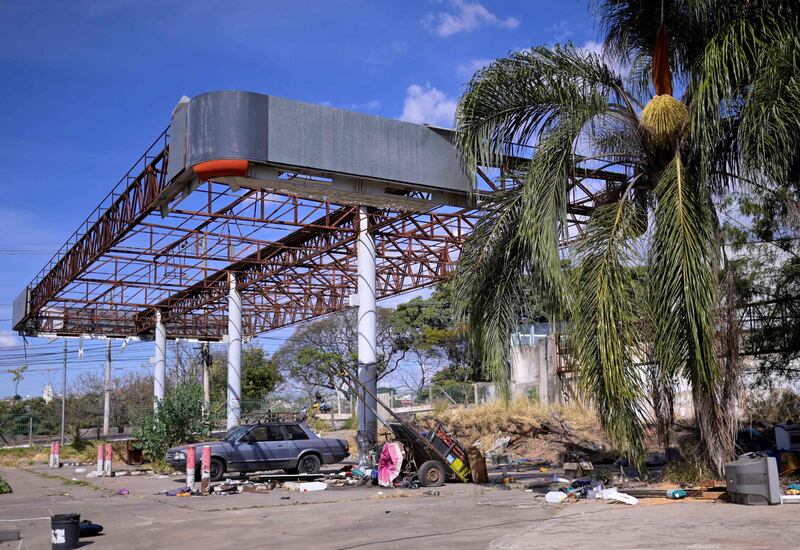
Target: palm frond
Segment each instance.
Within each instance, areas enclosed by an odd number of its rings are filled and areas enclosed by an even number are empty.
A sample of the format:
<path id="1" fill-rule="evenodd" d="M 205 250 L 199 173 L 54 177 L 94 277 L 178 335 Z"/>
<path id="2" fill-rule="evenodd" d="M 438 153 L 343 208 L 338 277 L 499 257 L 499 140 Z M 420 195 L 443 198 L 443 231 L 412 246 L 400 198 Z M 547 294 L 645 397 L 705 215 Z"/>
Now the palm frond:
<path id="1" fill-rule="evenodd" d="M 650 269 L 652 278 L 656 282 L 652 307 L 657 322 L 655 326 L 655 356 L 668 372 L 684 374 L 699 391 L 708 393 L 714 390 L 718 375 L 714 346 L 715 330 L 714 312 L 717 301 L 717 275 L 719 258 L 716 246 L 715 217 L 710 197 L 696 176 L 684 167 L 681 157 L 678 153 L 661 176 L 656 188 L 655 226 Z"/>
<path id="2" fill-rule="evenodd" d="M 584 52 L 569 45 L 552 48 L 539 47 L 513 54 L 495 61 L 474 75 L 461 98 L 456 112 L 457 144 L 467 170 L 471 172 L 476 165 L 500 165 L 508 155 L 525 156 L 526 151 L 520 147 L 535 143 L 541 134 L 558 125 L 563 116 L 576 120 L 587 120 L 617 102 L 625 102 L 621 80 L 597 55 Z"/>
<path id="3" fill-rule="evenodd" d="M 570 339 L 574 343 L 579 366 L 580 390 L 594 402 L 605 430 L 615 444 L 641 469 L 644 465 L 644 450 L 643 445 L 646 396 L 644 375 L 637 364 L 641 359 L 638 348 L 642 338 L 638 331 L 638 320 L 641 314 L 637 299 L 636 252 L 633 244 L 637 233 L 638 215 L 635 204 L 624 199 L 597 209 L 575 251 L 578 265 L 573 275 L 573 286 L 576 292 L 570 329 Z"/>

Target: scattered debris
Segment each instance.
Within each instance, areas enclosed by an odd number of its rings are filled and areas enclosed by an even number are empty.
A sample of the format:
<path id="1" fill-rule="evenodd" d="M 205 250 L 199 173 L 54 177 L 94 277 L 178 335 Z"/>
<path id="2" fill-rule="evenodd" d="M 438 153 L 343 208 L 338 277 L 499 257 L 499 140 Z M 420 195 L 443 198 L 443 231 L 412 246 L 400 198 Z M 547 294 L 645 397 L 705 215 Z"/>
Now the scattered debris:
<path id="1" fill-rule="evenodd" d="M 80 537 L 87 537 L 98 536 L 103 530 L 103 526 L 99 524 L 94 523 L 90 520 L 86 519 L 88 520 L 84 520 L 80 523 L 79 534 Z"/>
<path id="2" fill-rule="evenodd" d="M 121 496 L 125 496 L 129 495 L 129 490 L 126 488 L 121 488 L 116 491 L 116 494 Z"/>

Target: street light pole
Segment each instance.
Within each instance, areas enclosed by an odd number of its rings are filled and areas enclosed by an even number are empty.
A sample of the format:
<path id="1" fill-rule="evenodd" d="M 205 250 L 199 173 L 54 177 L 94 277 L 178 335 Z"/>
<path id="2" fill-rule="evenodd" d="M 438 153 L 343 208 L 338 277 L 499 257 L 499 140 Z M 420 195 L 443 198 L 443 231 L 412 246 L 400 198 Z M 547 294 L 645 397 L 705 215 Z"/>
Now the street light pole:
<path id="1" fill-rule="evenodd" d="M 111 341 L 110 338 L 107 342 L 105 374 L 104 397 L 103 435 L 107 438 L 109 436 L 110 426 L 110 410 L 111 388 Z"/>
<path id="2" fill-rule="evenodd" d="M 67 386 L 67 355 L 68 351 L 67 340 L 65 337 L 64 342 L 63 374 L 61 413 L 61 447 L 64 448 L 65 438 L 65 409 Z"/>

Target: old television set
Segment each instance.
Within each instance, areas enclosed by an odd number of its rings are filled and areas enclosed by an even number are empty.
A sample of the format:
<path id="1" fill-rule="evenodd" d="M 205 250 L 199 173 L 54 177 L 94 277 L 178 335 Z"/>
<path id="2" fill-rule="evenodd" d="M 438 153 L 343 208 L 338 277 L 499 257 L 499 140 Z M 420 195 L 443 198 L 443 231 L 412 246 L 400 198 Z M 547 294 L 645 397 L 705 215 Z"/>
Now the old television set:
<path id="1" fill-rule="evenodd" d="M 735 461 L 725 465 L 726 489 L 733 503 L 751 505 L 772 505 L 781 504 L 781 498 L 777 463 L 775 457 L 759 456 L 748 454 L 740 457 Z"/>

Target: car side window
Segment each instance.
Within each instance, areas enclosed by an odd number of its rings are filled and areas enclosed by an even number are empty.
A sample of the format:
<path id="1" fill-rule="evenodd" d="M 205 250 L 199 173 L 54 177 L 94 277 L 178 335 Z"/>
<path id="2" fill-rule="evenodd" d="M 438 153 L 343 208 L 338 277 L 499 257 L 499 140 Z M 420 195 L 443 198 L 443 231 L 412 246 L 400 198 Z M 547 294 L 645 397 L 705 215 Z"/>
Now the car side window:
<path id="1" fill-rule="evenodd" d="M 267 441 L 283 441 L 285 438 L 283 433 L 281 430 L 280 426 L 267 426 Z"/>
<path id="2" fill-rule="evenodd" d="M 250 433 L 257 442 L 274 441 L 284 441 L 284 436 L 279 426 L 259 426 L 252 429 Z"/>
<path id="3" fill-rule="evenodd" d="M 287 438 L 290 440 L 306 440 L 310 438 L 305 431 L 298 425 L 285 425 L 284 428 L 287 434 Z"/>

